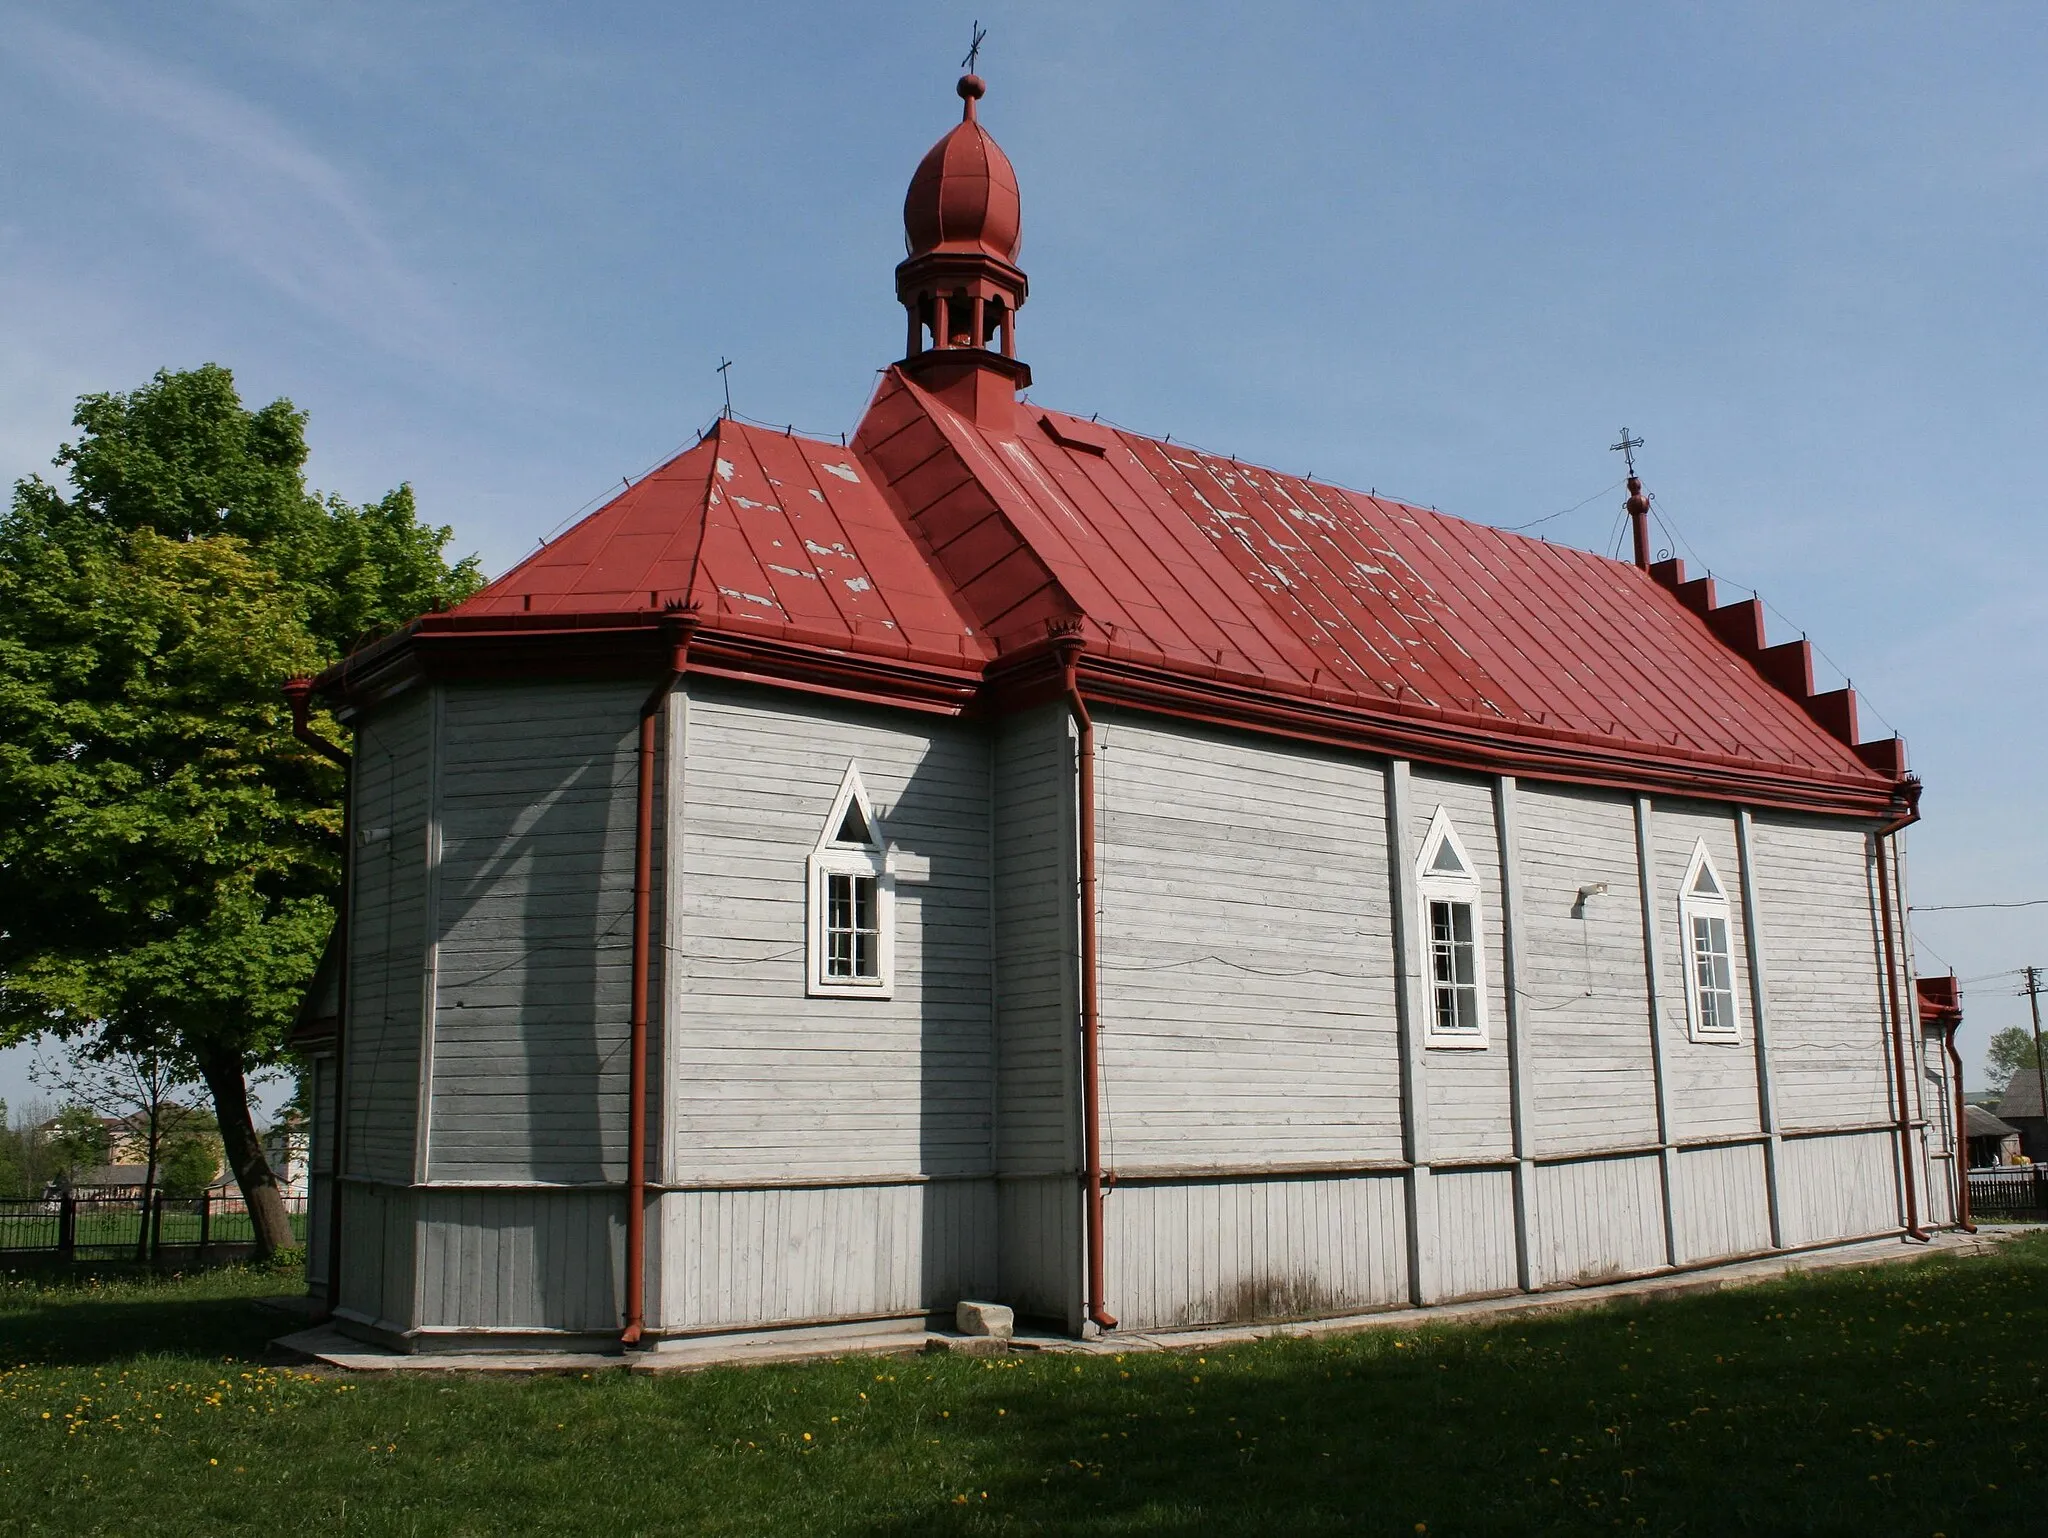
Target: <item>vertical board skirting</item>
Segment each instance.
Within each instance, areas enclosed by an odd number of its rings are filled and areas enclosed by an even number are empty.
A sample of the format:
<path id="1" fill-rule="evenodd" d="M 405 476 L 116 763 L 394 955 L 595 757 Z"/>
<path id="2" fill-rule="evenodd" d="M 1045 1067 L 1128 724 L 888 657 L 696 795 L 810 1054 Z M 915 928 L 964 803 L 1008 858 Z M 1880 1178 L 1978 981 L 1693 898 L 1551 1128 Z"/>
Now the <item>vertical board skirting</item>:
<path id="1" fill-rule="evenodd" d="M 430 1179 L 436 1014 L 440 931 L 439 882 L 442 853 L 441 766 L 445 716 L 445 689 L 437 684 L 428 686 L 425 815 L 423 834 L 424 889 L 422 902 L 424 925 L 419 1007 L 420 1029 L 419 1060 L 413 1180 L 420 1183 Z"/>
<path id="2" fill-rule="evenodd" d="M 1386 779 L 1388 841 L 1397 1027 L 1402 1071 L 1402 1123 L 1404 1156 L 1412 1166 L 1406 1176 L 1406 1243 L 1410 1300 L 1419 1306 L 1436 1298 L 1433 1237 L 1436 1226 L 1430 1188 L 1428 1083 L 1422 1043 L 1420 981 L 1414 972 L 1420 921 L 1419 888 L 1409 847 L 1412 806 L 1411 764 L 1396 758 L 1389 763 Z"/>
<path id="3" fill-rule="evenodd" d="M 1679 1263 L 1678 1222 L 1674 1199 L 1674 1148 L 1665 1056 L 1658 890 L 1655 875 L 1651 802 L 1647 796 L 1635 797 L 1635 816 L 1644 937 L 1645 976 L 1658 1144 L 1658 1161 L 1666 1264 Z"/>
<path id="4" fill-rule="evenodd" d="M 1516 779 L 1502 775 L 1495 780 L 1495 811 L 1502 875 L 1503 973 L 1501 987 L 1509 1077 L 1512 1150 L 1515 1160 L 1512 1190 L 1516 1285 L 1526 1292 L 1534 1287 L 1530 1237 L 1530 1213 L 1533 1196 L 1532 1123 L 1530 1113 L 1521 973 L 1524 938 L 1522 920 L 1523 899 Z"/>
<path id="5" fill-rule="evenodd" d="M 1049 1322 L 1072 1333 L 1079 1330 L 1076 1288 L 1082 1273 L 1080 1186 L 1071 1173 L 1002 1180 L 996 1187 L 998 1266 L 994 1287 L 995 1298 L 1012 1306 L 1020 1316 Z M 1119 1205 L 1113 1200 L 1106 1206 L 1106 1216 Z"/>
<path id="6" fill-rule="evenodd" d="M 665 1192 L 661 1196 L 664 1276 L 662 1331 L 672 1333 L 910 1315 L 946 1309 L 963 1297 L 987 1296 L 996 1290 L 996 1196 L 993 1180 L 960 1180 L 909 1184 Z"/>
<path id="7" fill-rule="evenodd" d="M 1765 1170 L 1766 1144 L 1737 1144 L 1679 1151 L 1676 1162 L 1677 1210 L 1683 1223 L 1678 1238 L 1679 1264 L 1694 1264 L 1740 1255 L 1754 1254 L 1775 1246 Z"/>
<path id="8" fill-rule="evenodd" d="M 1785 1241 L 1788 1247 L 1898 1232 L 1904 1222 L 1897 1189 L 1896 1131 L 1878 1130 L 1788 1139 L 1783 1146 Z"/>
<path id="9" fill-rule="evenodd" d="M 1436 1220 L 1437 1286 L 1439 1301 L 1513 1291 L 1526 1287 L 1522 1280 L 1524 1260 L 1518 1221 L 1518 1165 L 1516 1170 L 1435 1170 L 1431 1181 Z"/>
<path id="10" fill-rule="evenodd" d="M 1763 1168 L 1768 1207 L 1769 1239 L 1772 1248 L 1786 1247 L 1781 1190 L 1782 1145 L 1771 1059 L 1771 1013 L 1766 954 L 1761 936 L 1764 920 L 1758 904 L 1752 817 L 1747 806 L 1736 809 L 1742 919 L 1750 985 L 1749 994 L 1761 1129 L 1767 1138 L 1763 1148 Z"/>
<path id="11" fill-rule="evenodd" d="M 342 1250 L 347 1262 L 342 1268 L 341 1306 L 379 1328 L 395 1333 L 408 1332 L 417 1321 L 417 1274 L 413 1193 L 404 1188 L 350 1182 L 337 1186 L 342 1204 Z"/>
<path id="12" fill-rule="evenodd" d="M 1662 1194 L 1662 1165 L 1659 1156 L 1640 1155 L 1589 1159 L 1537 1167 L 1536 1216 L 1538 1286 L 1591 1283 L 1658 1270 L 1666 1264 L 1667 1245 Z"/>
<path id="13" fill-rule="evenodd" d="M 443 1189 L 415 1192 L 423 1277 L 418 1323 L 424 1328 L 612 1333 L 620 1327 L 623 1304 L 623 1214 L 616 1189 L 555 1190 L 529 1189 Z"/>
<path id="14" fill-rule="evenodd" d="M 1403 1176 L 1392 1174 L 1250 1180 L 1147 1181 L 1120 1186 L 1107 1210 L 1109 1294 L 1126 1329 L 1148 1329 L 1331 1314 L 1401 1305 L 1408 1298 L 1411 1282 Z"/>

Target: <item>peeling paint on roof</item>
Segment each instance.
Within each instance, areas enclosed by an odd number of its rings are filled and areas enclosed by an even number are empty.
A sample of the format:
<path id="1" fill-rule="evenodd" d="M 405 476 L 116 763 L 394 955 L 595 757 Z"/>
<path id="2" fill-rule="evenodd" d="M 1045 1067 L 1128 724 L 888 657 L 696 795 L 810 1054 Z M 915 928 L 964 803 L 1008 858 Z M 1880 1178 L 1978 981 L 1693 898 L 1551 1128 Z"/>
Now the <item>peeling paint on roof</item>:
<path id="1" fill-rule="evenodd" d="M 837 464 L 821 462 L 819 467 L 827 473 L 851 484 L 860 484 L 860 477 L 850 464 L 842 463 Z"/>

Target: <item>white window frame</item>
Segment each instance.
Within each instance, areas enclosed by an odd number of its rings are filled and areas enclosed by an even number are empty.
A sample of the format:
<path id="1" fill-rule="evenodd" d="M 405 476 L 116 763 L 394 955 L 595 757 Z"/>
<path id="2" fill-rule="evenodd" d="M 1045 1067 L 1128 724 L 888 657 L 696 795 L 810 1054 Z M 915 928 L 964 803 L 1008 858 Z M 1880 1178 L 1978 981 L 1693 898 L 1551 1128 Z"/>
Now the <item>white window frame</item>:
<path id="1" fill-rule="evenodd" d="M 819 839 L 807 861 L 807 996 L 888 999 L 894 994 L 894 880 L 887 868 L 886 839 L 855 764 L 850 762 L 823 824 Z M 828 973 L 829 879 L 835 874 L 875 880 L 877 975 L 870 977 L 839 976 Z M 849 807 L 857 805 L 870 837 L 866 843 L 841 842 L 837 837 Z"/>
<path id="2" fill-rule="evenodd" d="M 1738 1044 L 1742 1041 L 1742 1014 L 1735 967 L 1733 914 L 1727 886 L 1709 851 L 1704 838 L 1697 840 L 1679 889 L 1679 954 L 1683 970 L 1689 1040 L 1697 1043 Z M 1728 979 L 1726 995 L 1728 1025 L 1710 1029 L 1705 1023 L 1694 937 L 1695 919 L 1707 922 L 1719 921 L 1725 945 Z M 1714 897 L 1694 893 L 1693 887 L 1702 868 L 1709 871 L 1721 895 Z"/>
<path id="3" fill-rule="evenodd" d="M 1490 1042 L 1483 889 L 1475 865 L 1456 830 L 1447 808 L 1439 805 L 1434 812 L 1416 864 L 1418 895 L 1416 962 L 1422 997 L 1424 1045 L 1432 1049 L 1484 1050 Z M 1432 905 L 1435 901 L 1469 905 L 1472 931 L 1471 952 L 1476 1021 L 1474 1028 L 1442 1029 L 1439 1025 Z M 1452 848 L 1465 874 L 1454 875 L 1430 869 L 1444 843 Z"/>

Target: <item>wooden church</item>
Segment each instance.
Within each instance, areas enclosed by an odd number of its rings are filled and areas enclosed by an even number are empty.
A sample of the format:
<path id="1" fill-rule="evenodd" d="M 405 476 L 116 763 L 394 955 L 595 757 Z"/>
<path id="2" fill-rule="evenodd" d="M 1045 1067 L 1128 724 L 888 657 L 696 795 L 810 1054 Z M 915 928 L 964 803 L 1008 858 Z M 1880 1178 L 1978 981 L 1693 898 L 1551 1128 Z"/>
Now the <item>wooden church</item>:
<path id="1" fill-rule="evenodd" d="M 963 118 L 918 165 L 906 198 L 905 339 L 848 446 L 721 420 L 703 439 L 461 605 L 369 646 L 308 685 L 354 730 L 345 917 L 301 1027 L 318 1103 L 312 1283 L 347 1329 L 410 1349 L 662 1340 L 827 1323 L 915 1321 L 984 1298 L 1071 1333 L 1344 1313 L 1592 1283 L 1954 1222 L 1953 1082 L 1916 1002 L 1897 837 L 1918 803 L 1898 740 L 1860 742 L 1853 694 L 1816 691 L 1806 642 L 1767 643 L 1761 610 L 1648 555 L 1645 496 L 1631 479 L 1632 565 L 1134 434 L 1025 402 L 1018 182 L 976 113 L 983 83 L 966 76 Z"/>

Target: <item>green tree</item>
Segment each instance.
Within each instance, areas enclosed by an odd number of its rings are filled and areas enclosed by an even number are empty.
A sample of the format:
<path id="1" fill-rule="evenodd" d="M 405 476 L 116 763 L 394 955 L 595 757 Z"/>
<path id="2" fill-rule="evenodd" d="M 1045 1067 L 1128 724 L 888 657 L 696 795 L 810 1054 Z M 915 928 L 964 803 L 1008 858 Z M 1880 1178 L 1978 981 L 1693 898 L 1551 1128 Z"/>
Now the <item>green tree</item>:
<path id="1" fill-rule="evenodd" d="M 98 1114 L 89 1107 L 73 1105 L 60 1110 L 49 1130 L 49 1146 L 55 1165 L 63 1176 L 73 1181 L 86 1172 L 105 1165 L 110 1161 L 112 1140 L 109 1130 Z"/>
<path id="2" fill-rule="evenodd" d="M 341 770 L 294 739 L 278 685 L 339 658 L 361 639 L 466 596 L 479 581 L 473 558 L 450 567 L 441 555 L 451 531 L 420 525 L 408 486 L 361 507 L 305 489 L 305 416 L 285 400 L 246 410 L 226 369 L 162 372 L 133 394 L 84 396 L 73 418 L 82 435 L 57 453 L 72 494 L 32 477 L 18 483 L 0 527 L 0 1043 L 46 1033 L 94 1041 L 105 1052 L 170 1052 L 208 1086 L 225 1153 L 266 1250 L 290 1243 L 289 1228 L 249 1110 L 247 1072 L 278 1061 L 284 1032 L 332 927 L 341 872 Z"/>
<path id="3" fill-rule="evenodd" d="M 195 1130 L 188 1130 L 172 1138 L 167 1145 L 162 1163 L 161 1183 L 165 1196 L 180 1200 L 196 1198 L 213 1182 L 220 1170 L 220 1151 L 212 1139 Z"/>
<path id="4" fill-rule="evenodd" d="M 2035 1070 L 2038 1060 L 2035 1040 L 2030 1030 L 2022 1027 L 2010 1027 L 1992 1034 L 1987 1047 L 1987 1068 L 1993 1084 L 2001 1089 L 2008 1084 L 2015 1073 L 2023 1069 Z"/>

